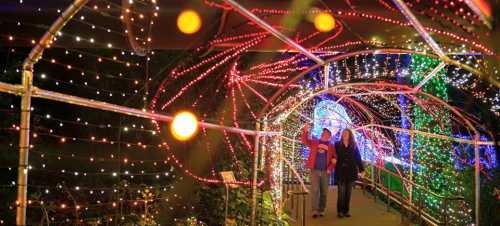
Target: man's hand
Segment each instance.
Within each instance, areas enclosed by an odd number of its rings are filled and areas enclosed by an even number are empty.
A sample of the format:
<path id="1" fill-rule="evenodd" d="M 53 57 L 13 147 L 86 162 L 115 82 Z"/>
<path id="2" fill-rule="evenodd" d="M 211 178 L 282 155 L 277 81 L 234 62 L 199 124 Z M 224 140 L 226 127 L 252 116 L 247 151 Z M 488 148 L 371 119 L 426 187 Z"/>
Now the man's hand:
<path id="1" fill-rule="evenodd" d="M 334 163 L 334 166 L 337 162 L 336 158 L 332 158 L 331 161 L 333 165 Z"/>
<path id="2" fill-rule="evenodd" d="M 309 123 L 306 123 L 303 128 L 303 130 L 308 131 L 309 131 L 311 127 Z"/>

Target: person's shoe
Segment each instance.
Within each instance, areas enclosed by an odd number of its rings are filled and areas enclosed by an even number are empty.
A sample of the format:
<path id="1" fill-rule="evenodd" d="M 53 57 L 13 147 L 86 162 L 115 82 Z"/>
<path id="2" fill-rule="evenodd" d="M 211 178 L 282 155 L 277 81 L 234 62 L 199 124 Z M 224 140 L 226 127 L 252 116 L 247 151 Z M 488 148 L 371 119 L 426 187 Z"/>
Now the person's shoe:
<path id="1" fill-rule="evenodd" d="M 325 213 L 324 212 L 320 212 L 319 215 L 319 217 L 324 217 L 325 215 Z"/>
<path id="2" fill-rule="evenodd" d="M 315 213 L 311 216 L 314 218 L 317 218 L 318 216 L 319 215 Z"/>
<path id="3" fill-rule="evenodd" d="M 348 213 L 344 214 L 344 217 L 350 217 L 352 216 Z"/>
<path id="4" fill-rule="evenodd" d="M 345 216 L 341 213 L 339 213 L 337 214 L 338 218 L 343 218 Z"/>

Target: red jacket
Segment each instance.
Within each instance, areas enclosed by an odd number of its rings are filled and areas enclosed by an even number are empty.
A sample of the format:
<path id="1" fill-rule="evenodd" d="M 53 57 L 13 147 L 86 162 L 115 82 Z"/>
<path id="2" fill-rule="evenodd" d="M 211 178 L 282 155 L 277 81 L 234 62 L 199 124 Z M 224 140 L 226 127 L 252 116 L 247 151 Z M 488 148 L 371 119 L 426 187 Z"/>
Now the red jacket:
<path id="1" fill-rule="evenodd" d="M 306 163 L 306 167 L 310 169 L 314 169 L 315 167 L 316 158 L 318 146 L 319 144 L 319 140 L 313 140 L 308 138 L 308 132 L 304 131 L 302 131 L 301 140 L 303 144 L 308 146 L 310 151 L 308 159 Z M 330 173 L 334 170 L 335 166 L 333 159 L 336 159 L 336 155 L 334 145 L 330 144 L 328 145 L 327 158 L 327 169 Z"/>

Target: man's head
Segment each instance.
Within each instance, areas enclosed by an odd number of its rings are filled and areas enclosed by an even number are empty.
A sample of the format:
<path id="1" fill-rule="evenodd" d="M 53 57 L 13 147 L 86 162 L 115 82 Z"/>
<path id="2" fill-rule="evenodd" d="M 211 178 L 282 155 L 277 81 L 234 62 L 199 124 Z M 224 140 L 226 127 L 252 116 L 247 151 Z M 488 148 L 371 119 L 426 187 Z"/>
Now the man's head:
<path id="1" fill-rule="evenodd" d="M 331 137 L 331 131 L 326 128 L 323 128 L 323 130 L 321 134 L 320 140 L 325 141 L 329 141 Z"/>

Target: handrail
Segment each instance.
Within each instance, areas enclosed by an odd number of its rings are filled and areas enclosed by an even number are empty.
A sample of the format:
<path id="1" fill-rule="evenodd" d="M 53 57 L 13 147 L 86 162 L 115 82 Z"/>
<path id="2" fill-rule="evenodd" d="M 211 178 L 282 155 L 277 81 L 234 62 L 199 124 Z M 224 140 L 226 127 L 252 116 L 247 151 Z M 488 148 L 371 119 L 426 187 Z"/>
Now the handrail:
<path id="1" fill-rule="evenodd" d="M 307 195 L 309 192 L 309 191 L 305 185 L 305 184 L 301 176 L 300 175 L 289 161 L 285 158 L 281 157 L 281 160 L 283 160 L 287 166 L 291 169 L 294 175 L 295 175 L 299 182 L 301 186 L 303 193 L 304 191 Z"/>
<path id="2" fill-rule="evenodd" d="M 378 169 L 383 171 L 393 176 L 397 177 L 403 181 L 423 190 L 424 190 L 430 194 L 439 198 L 445 199 L 445 198 L 450 200 L 451 199 L 464 199 L 464 197 L 458 196 L 453 196 L 447 197 L 443 195 L 441 195 L 429 190 L 423 186 L 407 179 L 407 178 L 402 177 L 399 175 L 385 168 L 372 164 L 370 164 Z"/>
<path id="3" fill-rule="evenodd" d="M 438 194 L 429 190 L 423 186 L 416 184 L 385 168 L 378 166 L 374 164 L 369 164 L 379 171 L 378 175 L 380 176 L 380 170 L 388 174 L 396 177 L 402 181 L 405 181 L 411 184 L 418 189 L 428 193 L 438 198 L 443 200 L 444 207 L 444 211 L 441 215 L 442 219 L 438 219 L 433 216 L 429 213 L 422 210 L 423 206 L 422 201 L 422 195 L 419 195 L 417 207 L 410 202 L 405 202 L 405 197 L 401 192 L 401 194 L 391 191 L 389 179 L 387 182 L 387 187 L 385 187 L 384 183 L 377 182 L 377 178 L 372 180 L 366 177 L 361 178 L 361 179 L 372 183 L 375 190 L 373 191 L 379 191 L 387 196 L 387 200 L 388 210 L 390 205 L 390 201 L 392 200 L 399 204 L 401 207 L 411 211 L 415 214 L 417 214 L 420 220 L 424 220 L 428 223 L 432 225 L 448 225 L 447 209 L 449 201 L 460 200 L 465 200 L 465 198 L 460 196 L 446 196 Z M 375 176 L 375 170 L 371 173 Z M 375 200 L 377 195 L 374 193 Z M 362 182 L 365 187 L 367 185 Z"/>
<path id="4" fill-rule="evenodd" d="M 295 210 L 295 219 L 299 222 L 301 226 L 306 226 L 306 198 L 309 193 L 309 191 L 304 182 L 302 178 L 293 165 L 285 158 L 281 157 L 280 159 L 285 163 L 285 167 L 289 168 L 284 188 L 286 192 L 287 197 L 284 201 L 285 206 L 290 200 L 290 213 L 293 213 L 293 210 Z M 290 183 L 292 178 L 296 178 L 299 183 Z M 297 190 L 294 184 L 299 185 L 299 190 Z M 302 199 L 301 206 L 298 205 L 301 197 Z M 290 191 L 290 185 L 292 186 Z"/>
<path id="5" fill-rule="evenodd" d="M 430 213 L 424 210 L 423 200 L 423 196 L 419 195 L 415 204 L 407 200 L 403 193 L 399 192 L 391 191 L 389 179 L 385 185 L 380 179 L 380 177 L 374 178 L 373 180 L 368 177 L 360 178 L 363 187 L 372 186 L 375 192 L 379 192 L 386 195 L 388 210 L 391 202 L 396 203 L 401 206 L 401 211 L 405 210 L 409 210 L 419 218 L 421 222 L 424 221 L 430 225 L 448 225 L 447 207 L 448 207 L 450 201 L 465 200 L 465 198 L 461 196 L 445 196 L 434 192 L 421 185 L 407 179 L 390 170 L 375 164 L 367 163 L 375 169 L 371 174 L 380 176 L 380 172 L 384 172 L 388 175 L 396 177 L 403 183 L 411 184 L 414 188 L 431 195 L 438 199 L 442 200 L 444 212 L 440 213 L 440 217 L 437 217 Z M 281 158 L 285 163 L 289 170 L 285 189 L 287 195 L 291 196 L 291 210 L 296 210 L 296 220 L 303 220 L 301 225 L 305 225 L 305 198 L 309 193 L 309 192 L 302 178 L 293 165 L 286 158 Z M 292 190 L 288 191 L 288 185 L 293 184 L 299 185 L 300 190 L 295 190 L 292 186 Z M 299 205 L 299 195 L 303 198 L 302 208 Z M 374 198 L 377 199 L 377 194 L 374 193 Z M 405 186 L 404 187 L 405 191 L 409 192 Z M 302 216 L 301 213 L 298 209 L 302 209 Z M 291 181 L 296 178 L 295 182 Z"/>

